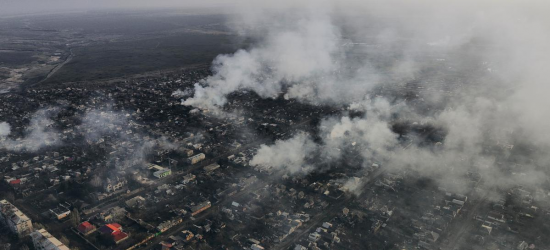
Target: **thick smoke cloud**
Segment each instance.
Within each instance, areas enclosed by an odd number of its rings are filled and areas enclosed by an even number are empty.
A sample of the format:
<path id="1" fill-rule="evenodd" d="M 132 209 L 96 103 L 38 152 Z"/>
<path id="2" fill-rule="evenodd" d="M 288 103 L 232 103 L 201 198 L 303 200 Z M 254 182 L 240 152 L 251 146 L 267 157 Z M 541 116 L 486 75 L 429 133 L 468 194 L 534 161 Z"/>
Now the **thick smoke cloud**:
<path id="1" fill-rule="evenodd" d="M 239 18 L 234 22 L 235 30 L 258 41 L 252 48 L 216 58 L 213 65 L 213 75 L 196 84 L 194 96 L 183 101 L 185 105 L 216 110 L 225 105 L 228 93 L 250 89 L 263 98 L 274 98 L 284 92 L 285 97 L 312 104 L 345 105 L 351 109 L 367 113 L 361 118 L 340 117 L 326 118 L 320 128 L 321 143 L 316 143 L 302 135 L 261 148 L 252 165 L 268 165 L 290 173 L 301 173 L 295 165 L 301 161 L 311 172 L 316 166 L 303 158 L 314 148 L 332 160 L 341 159 L 343 153 L 351 147 L 359 150 L 366 161 L 377 161 L 393 169 L 413 169 L 457 190 L 468 186 L 466 175 L 472 171 L 487 176 L 485 184 L 494 187 L 509 187 L 513 185 L 535 186 L 547 181 L 549 159 L 545 154 L 550 148 L 550 137 L 547 130 L 550 125 L 550 104 L 546 95 L 549 89 L 547 69 L 550 65 L 550 35 L 549 18 L 544 14 L 550 9 L 550 5 L 542 1 L 524 2 L 502 1 L 412 1 L 281 1 L 270 3 L 239 5 Z M 447 134 L 438 145 L 425 145 L 422 138 L 413 138 L 403 146 L 398 134 L 390 129 L 396 118 L 405 122 L 441 128 Z M 394 89 L 396 93 L 409 91 L 407 82 L 416 82 L 419 87 L 414 96 L 396 104 L 393 97 L 374 97 L 379 89 Z M 293 152 L 289 161 L 282 156 L 284 152 Z M 277 154 L 284 160 L 275 161 Z"/>
<path id="2" fill-rule="evenodd" d="M 250 166 L 255 166 L 261 169 L 276 172 L 280 172 L 294 174 L 301 174 L 308 173 L 313 168 L 308 163 L 308 159 L 317 148 L 316 144 L 312 142 L 308 135 L 301 133 L 290 139 L 285 141 L 278 140 L 274 144 L 269 146 L 263 144 L 250 162 Z"/>

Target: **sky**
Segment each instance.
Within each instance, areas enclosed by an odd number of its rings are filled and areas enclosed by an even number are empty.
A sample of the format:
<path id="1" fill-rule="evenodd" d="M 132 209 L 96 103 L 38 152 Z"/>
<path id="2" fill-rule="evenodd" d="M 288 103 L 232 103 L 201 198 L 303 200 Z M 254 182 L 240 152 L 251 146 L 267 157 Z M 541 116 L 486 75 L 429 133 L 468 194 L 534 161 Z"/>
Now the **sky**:
<path id="1" fill-rule="evenodd" d="M 81 11 L 92 10 L 119 9 L 154 9 L 171 8 L 214 7 L 228 2 L 227 1 L 213 0 L 203 0 L 199 1 L 189 0 L 157 0 L 153 1 L 141 0 L 0 0 L 0 15 L 5 16 L 27 14 L 36 14 L 50 12 Z"/>

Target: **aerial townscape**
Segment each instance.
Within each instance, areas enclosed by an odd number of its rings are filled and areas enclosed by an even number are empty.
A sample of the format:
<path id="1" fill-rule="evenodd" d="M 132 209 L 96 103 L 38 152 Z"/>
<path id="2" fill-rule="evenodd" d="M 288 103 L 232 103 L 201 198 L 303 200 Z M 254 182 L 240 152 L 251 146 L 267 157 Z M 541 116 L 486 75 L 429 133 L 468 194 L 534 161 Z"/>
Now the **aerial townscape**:
<path id="1" fill-rule="evenodd" d="M 550 250 L 550 98 L 550 15 L 550 1 L 437 0 L 352 0 L 208 1 L 82 0 L 22 0 L 0 3 L 0 250 L 237 250 Z"/>

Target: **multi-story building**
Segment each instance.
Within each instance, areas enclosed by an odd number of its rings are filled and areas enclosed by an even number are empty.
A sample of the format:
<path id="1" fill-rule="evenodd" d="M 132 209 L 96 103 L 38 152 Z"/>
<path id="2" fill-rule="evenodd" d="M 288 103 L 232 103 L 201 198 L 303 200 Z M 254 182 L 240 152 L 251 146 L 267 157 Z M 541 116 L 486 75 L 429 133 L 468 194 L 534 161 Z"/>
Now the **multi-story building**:
<path id="1" fill-rule="evenodd" d="M 198 154 L 188 158 L 188 162 L 191 164 L 195 164 L 205 159 L 206 157 L 204 153 L 200 153 Z"/>
<path id="2" fill-rule="evenodd" d="M 31 219 L 24 214 L 16 207 L 12 204 L 6 200 L 0 200 L 0 221 L 6 226 L 14 233 L 21 237 L 27 235 L 32 232 L 33 228 Z"/>
<path id="3" fill-rule="evenodd" d="M 54 237 L 48 232 L 44 229 L 33 231 L 30 235 L 32 239 L 34 246 L 36 250 L 68 250 L 70 249 L 66 246 L 56 238 Z"/>

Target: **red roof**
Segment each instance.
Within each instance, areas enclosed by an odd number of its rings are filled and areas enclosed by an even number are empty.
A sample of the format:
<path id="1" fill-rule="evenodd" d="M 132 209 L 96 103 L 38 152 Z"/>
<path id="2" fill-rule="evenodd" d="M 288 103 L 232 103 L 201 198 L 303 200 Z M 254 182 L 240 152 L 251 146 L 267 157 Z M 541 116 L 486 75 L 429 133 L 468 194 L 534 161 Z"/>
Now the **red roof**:
<path id="1" fill-rule="evenodd" d="M 92 227 L 94 226 L 92 225 L 87 221 L 85 221 L 81 223 L 81 225 L 87 228 Z"/>
<path id="2" fill-rule="evenodd" d="M 119 242 L 127 238 L 128 236 L 129 235 L 125 233 L 120 231 L 117 231 L 112 234 L 113 235 L 113 239 L 115 242 Z"/>
<path id="3" fill-rule="evenodd" d="M 21 182 L 21 180 L 19 179 L 14 180 L 10 181 L 10 184 L 13 185 L 20 184 Z"/>
<path id="4" fill-rule="evenodd" d="M 87 221 L 84 221 L 86 222 L 82 222 L 78 227 L 78 230 L 82 232 L 86 232 L 93 229 L 95 227 Z"/>
<path id="5" fill-rule="evenodd" d="M 110 228 L 112 231 L 113 229 L 113 235 L 116 231 L 117 232 L 121 230 L 121 225 L 117 223 L 113 223 L 105 225 Z"/>

